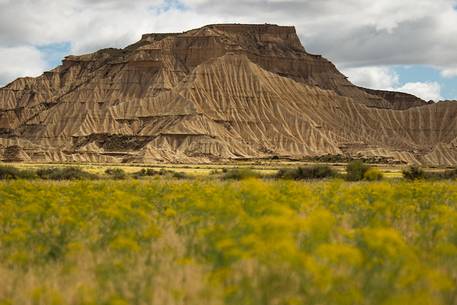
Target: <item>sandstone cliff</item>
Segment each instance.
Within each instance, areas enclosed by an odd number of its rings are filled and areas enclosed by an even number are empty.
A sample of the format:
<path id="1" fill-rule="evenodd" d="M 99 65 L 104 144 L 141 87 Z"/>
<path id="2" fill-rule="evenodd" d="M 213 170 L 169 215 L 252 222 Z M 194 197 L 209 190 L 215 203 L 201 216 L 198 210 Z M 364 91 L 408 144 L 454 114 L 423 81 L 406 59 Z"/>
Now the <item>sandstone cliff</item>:
<path id="1" fill-rule="evenodd" d="M 104 49 L 91 54 L 66 57 L 60 66 L 36 78 L 21 78 L 0 89 L 0 154 L 4 160 L 67 162 L 71 161 L 94 162 L 208 162 L 217 160 L 269 158 L 273 157 L 298 159 L 323 156 L 359 157 L 376 158 L 390 162 L 409 162 L 439 165 L 454 165 L 457 160 L 457 131 L 456 124 L 457 104 L 452 102 L 428 103 L 408 94 L 370 90 L 354 86 L 325 58 L 307 53 L 300 42 L 294 28 L 271 25 L 249 25 L 226 24 L 212 25 L 182 33 L 146 34 L 138 42 L 123 49 Z"/>

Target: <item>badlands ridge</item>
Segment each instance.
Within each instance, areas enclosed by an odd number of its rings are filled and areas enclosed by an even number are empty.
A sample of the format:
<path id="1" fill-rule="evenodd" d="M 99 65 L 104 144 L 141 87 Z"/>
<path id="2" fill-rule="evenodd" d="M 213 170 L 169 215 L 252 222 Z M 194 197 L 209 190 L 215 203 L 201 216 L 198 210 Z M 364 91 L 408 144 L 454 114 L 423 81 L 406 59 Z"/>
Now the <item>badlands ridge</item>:
<path id="1" fill-rule="evenodd" d="M 301 44 L 294 28 L 272 25 L 252 25 L 224 24 L 207 26 L 182 33 L 146 34 L 138 42 L 123 49 L 104 49 L 91 54 L 66 57 L 60 66 L 36 78 L 20 78 L 0 90 L 0 155 L 3 161 L 52 162 L 205 162 L 246 159 L 283 158 L 291 159 L 342 160 L 361 157 L 379 162 L 412 163 L 449 166 L 457 164 L 457 102 L 429 103 L 409 94 L 371 90 L 355 86 L 325 58 L 307 53 Z"/>

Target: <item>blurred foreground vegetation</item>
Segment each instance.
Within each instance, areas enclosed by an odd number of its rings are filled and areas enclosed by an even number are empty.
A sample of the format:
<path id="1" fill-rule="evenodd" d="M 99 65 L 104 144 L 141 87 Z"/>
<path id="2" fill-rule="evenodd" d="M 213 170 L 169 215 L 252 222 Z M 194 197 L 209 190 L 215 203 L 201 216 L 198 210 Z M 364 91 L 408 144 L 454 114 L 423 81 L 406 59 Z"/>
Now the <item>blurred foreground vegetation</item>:
<path id="1" fill-rule="evenodd" d="M 249 175 L 244 181 L 222 180 L 90 180 L 74 181 L 14 180 L 0 182 L 0 304 L 42 305 L 65 304 L 156 304 L 160 305 L 225 304 L 431 304 L 457 304 L 457 184 L 449 181 L 436 182 L 426 181 L 347 182 L 332 179 L 325 182 L 307 182 L 280 180 L 261 180 Z M 316 173 L 327 176 L 327 171 L 320 168 Z"/>

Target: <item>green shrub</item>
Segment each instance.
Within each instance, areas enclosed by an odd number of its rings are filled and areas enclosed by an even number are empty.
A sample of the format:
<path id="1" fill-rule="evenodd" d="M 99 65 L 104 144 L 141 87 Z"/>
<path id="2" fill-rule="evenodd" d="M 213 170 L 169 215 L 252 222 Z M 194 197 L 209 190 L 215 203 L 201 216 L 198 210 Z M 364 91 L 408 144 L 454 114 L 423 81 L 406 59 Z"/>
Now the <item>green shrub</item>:
<path id="1" fill-rule="evenodd" d="M 25 180 L 37 179 L 38 177 L 36 173 L 36 170 L 32 170 L 26 169 L 24 170 L 20 170 L 19 173 L 19 179 L 27 179 Z"/>
<path id="2" fill-rule="evenodd" d="M 451 170 L 446 170 L 442 172 L 425 172 L 425 178 L 431 180 L 452 180 L 457 178 L 457 169 L 453 169 Z"/>
<path id="3" fill-rule="evenodd" d="M 383 179 L 383 174 L 378 168 L 372 167 L 365 172 L 364 176 L 364 180 L 371 181 L 379 181 Z"/>
<path id="4" fill-rule="evenodd" d="M 132 175 L 134 178 L 139 179 L 143 177 L 147 177 L 160 176 L 169 178 L 184 179 L 189 179 L 190 177 L 185 173 L 181 172 L 177 172 L 164 169 L 163 168 L 159 171 L 149 168 L 145 169 L 142 169 Z"/>
<path id="5" fill-rule="evenodd" d="M 280 179 L 293 180 L 297 180 L 298 174 L 299 176 L 298 169 L 299 168 L 283 168 L 279 170 L 276 175 L 275 178 Z"/>
<path id="6" fill-rule="evenodd" d="M 172 177 L 178 179 L 188 179 L 190 178 L 186 173 L 180 172 L 173 172 Z"/>
<path id="7" fill-rule="evenodd" d="M 445 170 L 444 172 L 440 173 L 441 179 L 457 179 L 457 169 L 452 169 L 450 170 Z"/>
<path id="8" fill-rule="evenodd" d="M 151 168 L 146 168 L 148 169 L 142 169 L 141 171 L 144 176 L 154 176 L 158 174 L 159 173 L 155 170 Z"/>
<path id="9" fill-rule="evenodd" d="M 0 166 L 0 180 L 4 180 L 25 179 L 36 179 L 37 177 L 34 171 L 30 170 L 21 170 L 11 166 Z"/>
<path id="10" fill-rule="evenodd" d="M 144 168 L 139 171 L 132 174 L 132 176 L 136 179 L 138 179 L 144 177 L 150 177 L 154 176 L 159 175 L 159 172 L 151 168 Z"/>
<path id="11" fill-rule="evenodd" d="M 214 169 L 210 170 L 210 171 L 208 175 L 213 176 L 213 175 L 217 175 L 222 171 L 220 171 L 217 169 Z"/>
<path id="12" fill-rule="evenodd" d="M 17 168 L 10 166 L 0 166 L 0 178 L 1 180 L 18 179 L 19 177 L 19 171 Z"/>
<path id="13" fill-rule="evenodd" d="M 93 180 L 98 178 L 98 176 L 94 174 L 89 173 L 77 167 L 64 167 L 60 168 L 45 168 L 37 170 L 36 173 L 39 178 L 47 180 L 82 180 L 84 179 Z"/>
<path id="14" fill-rule="evenodd" d="M 107 174 L 111 178 L 117 180 L 121 180 L 126 178 L 127 176 L 124 170 L 120 168 L 109 168 L 105 170 L 105 174 Z"/>
<path id="15" fill-rule="evenodd" d="M 351 181 L 360 181 L 364 179 L 364 176 L 366 172 L 370 169 L 370 166 L 366 165 L 363 161 L 359 160 L 356 160 L 349 163 L 346 168 L 346 180 Z"/>
<path id="16" fill-rule="evenodd" d="M 417 180 L 421 179 L 426 180 L 448 180 L 457 179 L 457 169 L 453 169 L 447 170 L 441 172 L 435 171 L 426 171 L 417 166 L 410 166 L 410 167 L 404 170 L 403 171 L 403 177 L 408 180 Z"/>
<path id="17" fill-rule="evenodd" d="M 261 176 L 260 174 L 256 172 L 251 169 L 244 168 L 241 168 L 237 169 L 227 169 L 224 173 L 222 177 L 222 179 L 227 180 L 242 180 L 250 178 L 260 178 Z"/>
<path id="18" fill-rule="evenodd" d="M 170 174 L 170 171 L 167 170 L 163 168 L 157 173 L 161 176 L 164 176 Z"/>
<path id="19" fill-rule="evenodd" d="M 408 180 L 413 180 L 424 179 L 429 178 L 424 170 L 417 166 L 414 165 L 402 171 L 403 177 Z"/>
<path id="20" fill-rule="evenodd" d="M 326 165 L 314 165 L 312 166 L 293 168 L 294 169 L 288 168 L 280 169 L 275 177 L 281 179 L 298 180 L 321 179 L 336 177 L 337 173 L 330 167 Z"/>

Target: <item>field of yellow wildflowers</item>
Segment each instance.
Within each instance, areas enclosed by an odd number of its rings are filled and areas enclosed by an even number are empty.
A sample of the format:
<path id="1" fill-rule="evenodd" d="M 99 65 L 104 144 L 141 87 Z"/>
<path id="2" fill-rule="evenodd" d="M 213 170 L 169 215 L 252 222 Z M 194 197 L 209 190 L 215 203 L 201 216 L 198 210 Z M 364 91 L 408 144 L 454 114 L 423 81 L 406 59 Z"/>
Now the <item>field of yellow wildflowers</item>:
<path id="1" fill-rule="evenodd" d="M 49 182 L 44 180 L 0 182 L 0 305 L 110 304 L 207 305 L 218 304 L 254 305 L 273 304 L 371 304 L 457 304 L 457 184 L 452 182 L 413 182 L 397 181 L 352 183 L 335 180 L 319 182 L 263 181 L 255 178 L 242 181 L 108 181 Z"/>

